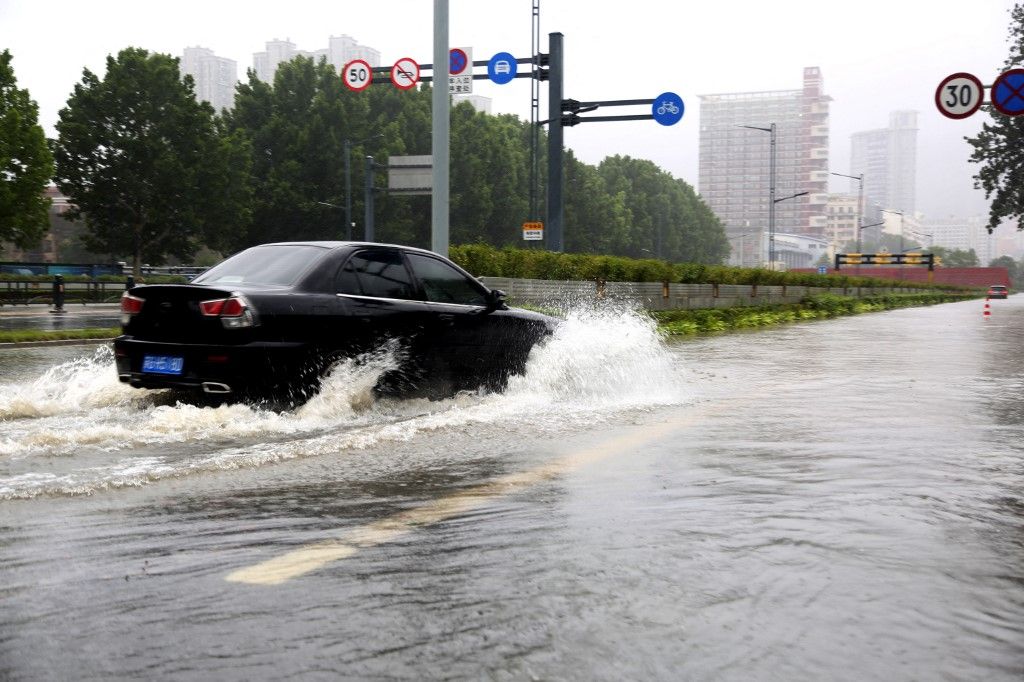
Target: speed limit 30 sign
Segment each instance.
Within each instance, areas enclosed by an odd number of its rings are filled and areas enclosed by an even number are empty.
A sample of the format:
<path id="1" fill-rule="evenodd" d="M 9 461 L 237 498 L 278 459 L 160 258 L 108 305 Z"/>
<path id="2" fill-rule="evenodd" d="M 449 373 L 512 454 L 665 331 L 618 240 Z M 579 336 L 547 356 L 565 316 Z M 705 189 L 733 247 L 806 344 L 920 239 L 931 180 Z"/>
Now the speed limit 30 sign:
<path id="1" fill-rule="evenodd" d="M 344 65 L 342 72 L 342 77 L 345 85 L 351 90 L 358 92 L 363 90 L 372 84 L 372 70 L 369 64 L 365 60 L 359 59 L 351 61 Z"/>
<path id="2" fill-rule="evenodd" d="M 984 87 L 979 79 L 971 74 L 962 72 L 953 74 L 942 80 L 936 91 L 935 98 L 936 106 L 943 115 L 953 119 L 964 119 L 974 114 L 982 106 L 984 98 Z"/>

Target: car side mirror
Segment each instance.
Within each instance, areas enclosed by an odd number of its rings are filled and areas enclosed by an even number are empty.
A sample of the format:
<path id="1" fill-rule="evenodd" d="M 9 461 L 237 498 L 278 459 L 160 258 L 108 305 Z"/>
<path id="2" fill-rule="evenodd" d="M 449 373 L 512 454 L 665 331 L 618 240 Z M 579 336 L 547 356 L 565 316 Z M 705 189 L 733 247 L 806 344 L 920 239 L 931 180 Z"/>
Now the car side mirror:
<path id="1" fill-rule="evenodd" d="M 488 291 L 487 298 L 487 306 L 488 310 L 492 310 L 505 309 L 506 306 L 505 301 L 507 296 L 504 291 L 494 289 Z"/>

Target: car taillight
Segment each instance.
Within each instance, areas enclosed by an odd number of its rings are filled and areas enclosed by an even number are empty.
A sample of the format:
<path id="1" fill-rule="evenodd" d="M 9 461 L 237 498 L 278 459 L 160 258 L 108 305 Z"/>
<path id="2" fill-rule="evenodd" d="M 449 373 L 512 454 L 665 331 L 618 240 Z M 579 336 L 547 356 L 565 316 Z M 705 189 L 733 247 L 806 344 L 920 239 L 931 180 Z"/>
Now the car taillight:
<path id="1" fill-rule="evenodd" d="M 203 301 L 199 303 L 200 312 L 206 317 L 219 317 L 224 328 L 240 328 L 256 326 L 256 317 L 253 309 L 243 297 L 238 294 L 229 298 Z"/>
<path id="2" fill-rule="evenodd" d="M 131 315 L 138 314 L 142 309 L 144 303 L 144 299 L 131 295 L 127 292 L 122 294 L 120 302 L 121 313 Z"/>
<path id="3" fill-rule="evenodd" d="M 130 295 L 127 291 L 122 294 L 120 303 L 121 317 L 121 325 L 128 325 L 132 316 L 141 312 L 145 301 L 144 299 Z"/>

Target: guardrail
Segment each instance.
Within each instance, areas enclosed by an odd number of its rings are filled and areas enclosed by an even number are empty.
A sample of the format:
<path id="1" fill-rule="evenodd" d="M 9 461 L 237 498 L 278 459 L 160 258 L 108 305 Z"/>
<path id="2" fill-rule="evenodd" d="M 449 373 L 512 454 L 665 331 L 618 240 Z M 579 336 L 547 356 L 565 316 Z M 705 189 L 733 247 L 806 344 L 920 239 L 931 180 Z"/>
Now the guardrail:
<path id="1" fill-rule="evenodd" d="M 829 294 L 860 297 L 899 293 L 913 293 L 921 290 L 907 287 L 816 287 L 789 285 L 688 284 L 648 282 L 642 283 L 591 281 L 559 281 L 485 277 L 480 277 L 486 286 L 504 291 L 512 303 L 555 307 L 566 301 L 595 300 L 606 299 L 631 301 L 649 310 L 696 309 L 797 303 L 809 296 Z"/>
<path id="2" fill-rule="evenodd" d="M 512 302 L 551 306 L 568 300 L 605 299 L 633 301 L 649 310 L 713 308 L 791 303 L 797 303 L 808 296 L 828 294 L 860 297 L 896 293 L 912 293 L 920 290 L 906 287 L 819 287 L 780 285 L 748 285 L 609 282 L 599 281 L 560 281 L 480 277 L 488 287 L 504 290 Z M 116 303 L 127 287 L 127 279 L 125 283 L 106 281 L 64 282 L 63 304 Z M 0 305 L 54 304 L 54 282 L 48 281 L 0 280 Z"/>
<path id="3" fill-rule="evenodd" d="M 0 306 L 9 305 L 54 304 L 54 281 L 0 280 Z M 95 303 L 117 303 L 126 288 L 126 283 L 111 281 L 94 281 L 76 282 L 63 282 L 63 300 L 65 304 L 78 303 L 82 304 Z"/>

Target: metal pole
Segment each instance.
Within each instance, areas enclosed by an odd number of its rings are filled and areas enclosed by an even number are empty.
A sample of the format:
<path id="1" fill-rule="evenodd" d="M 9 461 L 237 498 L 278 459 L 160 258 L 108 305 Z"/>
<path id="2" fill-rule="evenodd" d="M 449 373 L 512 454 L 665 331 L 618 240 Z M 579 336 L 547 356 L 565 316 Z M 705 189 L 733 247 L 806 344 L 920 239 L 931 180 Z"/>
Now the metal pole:
<path id="1" fill-rule="evenodd" d="M 345 205 L 345 218 L 346 226 L 345 233 L 347 241 L 351 241 L 352 237 L 351 195 L 351 176 L 350 163 L 351 141 L 347 139 L 344 142 L 345 187 L 345 194 L 346 198 Z"/>
<path id="2" fill-rule="evenodd" d="M 449 0 L 434 0 L 433 72 L 432 89 L 432 226 L 431 247 L 434 252 L 447 257 L 449 250 L 449 194 L 450 136 L 450 97 L 448 91 L 450 57 L 449 52 Z"/>
<path id="3" fill-rule="evenodd" d="M 776 125 L 773 121 L 770 125 L 770 194 L 769 217 L 769 269 L 774 271 L 775 267 L 775 208 L 776 178 Z"/>
<path id="4" fill-rule="evenodd" d="M 549 119 L 548 142 L 548 190 L 547 223 L 548 244 L 551 251 L 560 252 L 564 250 L 563 224 L 564 220 L 563 190 L 564 182 L 562 157 L 563 149 L 563 127 L 561 121 L 563 90 L 562 70 L 563 66 L 563 33 L 549 33 L 549 72 L 548 91 Z"/>
<path id="5" fill-rule="evenodd" d="M 371 156 L 366 156 L 365 163 L 365 190 L 364 203 L 365 207 L 364 226 L 364 240 L 368 242 L 374 242 L 374 199 L 373 188 L 374 158 Z"/>

